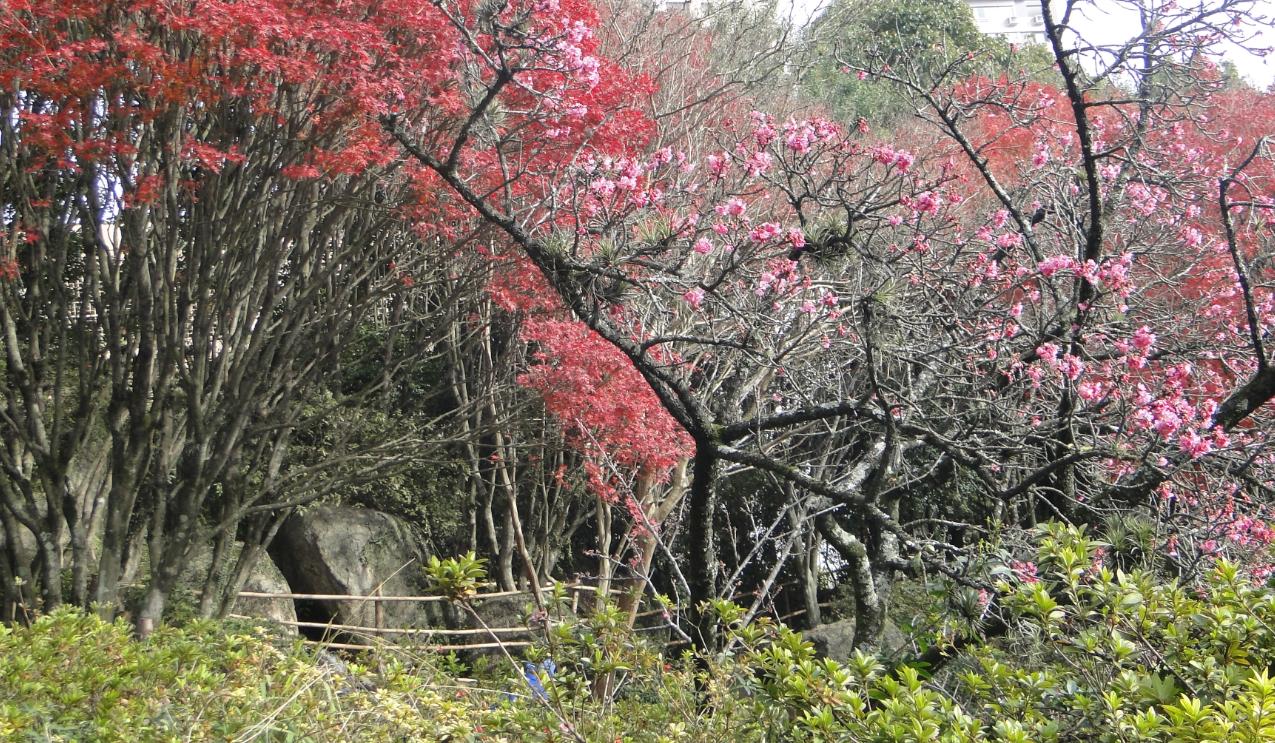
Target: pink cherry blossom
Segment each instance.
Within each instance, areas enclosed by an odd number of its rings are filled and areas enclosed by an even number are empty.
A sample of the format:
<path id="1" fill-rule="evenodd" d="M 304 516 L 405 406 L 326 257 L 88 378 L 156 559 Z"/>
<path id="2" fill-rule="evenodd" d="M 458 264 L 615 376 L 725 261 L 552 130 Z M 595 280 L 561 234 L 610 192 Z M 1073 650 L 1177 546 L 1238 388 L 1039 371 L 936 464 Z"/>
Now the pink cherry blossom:
<path id="1" fill-rule="evenodd" d="M 913 209 L 921 214 L 934 214 L 938 212 L 940 204 L 940 200 L 938 196 L 929 190 L 917 195 L 913 202 Z"/>
<path id="2" fill-rule="evenodd" d="M 1046 277 L 1050 277 L 1056 272 L 1074 267 L 1075 262 L 1071 257 L 1062 255 L 1056 255 L 1045 259 L 1039 263 L 1038 267 L 1041 274 Z"/>
<path id="3" fill-rule="evenodd" d="M 725 204 L 717 205 L 716 211 L 719 215 L 728 216 L 739 217 L 744 215 L 747 208 L 745 203 L 740 199 L 736 197 L 731 197 Z"/>
<path id="4" fill-rule="evenodd" d="M 726 172 L 729 167 L 729 157 L 726 153 L 710 154 L 705 158 L 705 162 L 711 174 L 714 178 L 719 180 L 725 177 Z"/>
<path id="5" fill-rule="evenodd" d="M 1145 352 L 1151 348 L 1156 342 L 1156 336 L 1146 325 L 1142 325 L 1134 332 L 1132 340 L 1134 347 L 1141 351 Z"/>
<path id="6" fill-rule="evenodd" d="M 1085 363 L 1079 358 L 1069 353 L 1065 353 L 1061 358 L 1059 363 L 1060 371 L 1069 379 L 1074 381 L 1085 371 Z"/>
<path id="7" fill-rule="evenodd" d="M 781 227 L 777 224 L 768 222 L 759 225 L 749 232 L 749 239 L 754 242 L 759 243 L 763 243 L 772 240 L 781 234 Z"/>
<path id="8" fill-rule="evenodd" d="M 770 169 L 772 162 L 772 158 L 770 154 L 760 150 L 755 152 L 745 161 L 744 166 L 746 174 L 750 177 L 757 177 L 764 174 Z"/>
<path id="9" fill-rule="evenodd" d="M 604 199 L 609 197 L 616 191 L 616 183 L 606 178 L 601 178 L 592 182 L 589 187 L 590 191 L 599 198 Z"/>

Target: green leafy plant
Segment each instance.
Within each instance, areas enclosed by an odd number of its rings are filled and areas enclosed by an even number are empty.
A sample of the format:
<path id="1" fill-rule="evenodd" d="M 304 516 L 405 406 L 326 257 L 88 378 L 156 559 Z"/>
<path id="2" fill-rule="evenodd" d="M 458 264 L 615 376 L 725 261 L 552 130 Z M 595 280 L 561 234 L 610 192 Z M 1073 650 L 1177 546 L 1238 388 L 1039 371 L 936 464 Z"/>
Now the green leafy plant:
<path id="1" fill-rule="evenodd" d="M 476 595 L 486 580 L 485 559 L 479 558 L 472 551 L 458 557 L 442 559 L 432 555 L 427 561 L 426 573 L 433 590 L 455 601 L 464 601 Z"/>

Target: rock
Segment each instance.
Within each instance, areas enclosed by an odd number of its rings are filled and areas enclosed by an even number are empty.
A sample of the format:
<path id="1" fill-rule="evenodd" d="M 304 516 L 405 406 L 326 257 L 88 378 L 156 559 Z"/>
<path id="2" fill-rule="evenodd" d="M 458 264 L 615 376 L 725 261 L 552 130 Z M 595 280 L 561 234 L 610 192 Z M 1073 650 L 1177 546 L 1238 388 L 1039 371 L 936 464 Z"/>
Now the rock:
<path id="1" fill-rule="evenodd" d="M 823 624 L 802 632 L 803 637 L 814 645 L 815 654 L 819 657 L 843 661 L 849 658 L 854 650 L 855 628 L 855 622 L 852 618 Z"/>
<path id="2" fill-rule="evenodd" d="M 382 596 L 426 595 L 429 586 L 424 574 L 425 550 L 406 523 L 388 514 L 358 507 L 322 506 L 292 515 L 281 528 L 269 548 L 270 555 L 295 593 L 371 596 L 379 585 Z M 372 600 L 297 600 L 297 614 L 305 621 L 332 621 L 339 624 L 375 627 L 376 613 Z M 407 628 L 455 626 L 453 610 L 443 602 L 413 602 L 394 601 L 382 603 L 382 627 Z M 360 639 L 355 632 L 350 639 Z"/>
<path id="3" fill-rule="evenodd" d="M 367 692 L 374 691 L 375 687 L 371 682 L 359 679 L 357 675 L 353 673 L 346 662 L 326 649 L 320 648 L 315 655 L 315 666 L 323 672 L 331 676 L 337 681 L 338 687 L 337 693 L 341 696 L 356 692 Z"/>
<path id="4" fill-rule="evenodd" d="M 855 648 L 855 621 L 851 618 L 828 623 L 802 632 L 803 637 L 813 644 L 817 656 L 842 661 L 848 660 Z M 894 654 L 909 643 L 907 638 L 895 623 L 887 620 L 876 642 L 870 646 L 864 647 L 865 651 L 878 651 L 888 654 Z"/>
<path id="5" fill-rule="evenodd" d="M 289 599 L 252 598 L 238 597 L 232 609 L 232 613 L 248 616 L 268 619 L 283 623 L 298 621 L 294 602 Z M 278 568 L 267 555 L 262 554 L 257 561 L 243 587 L 242 591 L 268 593 L 292 593 L 293 589 Z M 285 625 L 295 632 L 296 628 L 291 625 Z"/>
<path id="6" fill-rule="evenodd" d="M 529 593 L 510 596 L 502 596 L 472 601 L 473 609 L 483 619 L 481 624 L 468 612 L 462 612 L 458 618 L 460 628 L 477 630 L 484 629 L 483 624 L 488 628 L 527 628 L 527 632 L 501 632 L 497 634 L 501 641 L 524 641 L 538 635 L 538 631 L 544 628 L 546 617 L 544 613 L 537 614 L 533 598 Z M 481 644 L 492 643 L 495 638 L 484 632 L 450 640 L 467 644 Z M 500 655 L 499 648 L 488 648 L 484 650 L 470 651 L 476 655 Z M 528 627 L 529 621 L 536 631 Z"/>
<path id="7" fill-rule="evenodd" d="M 877 647 L 883 652 L 889 654 L 895 654 L 908 647 L 910 643 L 909 637 L 892 621 L 887 620 L 877 643 Z"/>
<path id="8" fill-rule="evenodd" d="M 212 545 L 204 544 L 193 547 L 180 578 L 177 595 L 192 606 L 198 603 L 200 593 L 209 568 L 212 552 Z M 288 599 L 246 598 L 239 597 L 231 609 L 232 614 L 283 622 L 297 622 L 297 617 L 294 602 Z M 261 554 L 255 562 L 242 590 L 250 592 L 275 593 L 291 593 L 292 589 L 283 575 L 267 555 Z M 236 542 L 228 547 L 219 585 L 224 586 L 238 559 L 243 547 L 242 542 Z M 296 628 L 290 625 L 282 625 L 295 634 Z"/>

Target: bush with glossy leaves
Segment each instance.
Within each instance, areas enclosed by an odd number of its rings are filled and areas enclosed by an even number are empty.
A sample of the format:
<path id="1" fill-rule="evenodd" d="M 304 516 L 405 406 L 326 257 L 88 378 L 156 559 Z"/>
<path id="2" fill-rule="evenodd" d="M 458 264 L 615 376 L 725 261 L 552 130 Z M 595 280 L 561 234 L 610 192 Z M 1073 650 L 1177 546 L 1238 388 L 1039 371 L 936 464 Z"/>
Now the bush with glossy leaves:
<path id="1" fill-rule="evenodd" d="M 540 637 L 522 657 L 499 655 L 470 679 L 459 666 L 404 647 L 380 646 L 342 664 L 325 663 L 310 651 L 240 626 L 196 622 L 135 641 L 125 625 L 62 609 L 27 627 L 0 628 L 0 738 L 18 740 L 254 740 L 623 741 L 637 743 L 733 741 L 1275 741 L 1275 593 L 1223 560 L 1191 584 L 1140 569 L 1124 570 L 1111 547 L 1074 528 L 1047 525 L 1037 534 L 1034 560 L 1017 559 L 991 572 L 1000 577 L 987 611 L 1003 634 L 952 650 L 941 665 L 884 665 L 883 659 L 859 652 L 845 662 L 819 658 L 801 635 L 766 619 L 744 624 L 745 611 L 729 602 L 715 602 L 705 609 L 728 629 L 726 649 L 708 657 L 668 656 L 652 633 L 634 633 L 620 609 L 605 605 L 588 618 L 571 617 L 566 589 L 551 592 L 528 624 Z"/>

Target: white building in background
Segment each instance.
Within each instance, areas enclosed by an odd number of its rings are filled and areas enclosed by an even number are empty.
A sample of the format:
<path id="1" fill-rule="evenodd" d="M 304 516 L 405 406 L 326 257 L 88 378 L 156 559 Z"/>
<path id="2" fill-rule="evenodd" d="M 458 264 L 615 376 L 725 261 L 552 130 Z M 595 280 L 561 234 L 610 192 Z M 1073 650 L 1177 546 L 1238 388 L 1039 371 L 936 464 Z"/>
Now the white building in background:
<path id="1" fill-rule="evenodd" d="M 1044 23 L 1039 2 L 1028 0 L 965 0 L 972 10 L 977 27 L 984 34 L 1001 36 L 1011 43 L 1045 43 Z"/>

